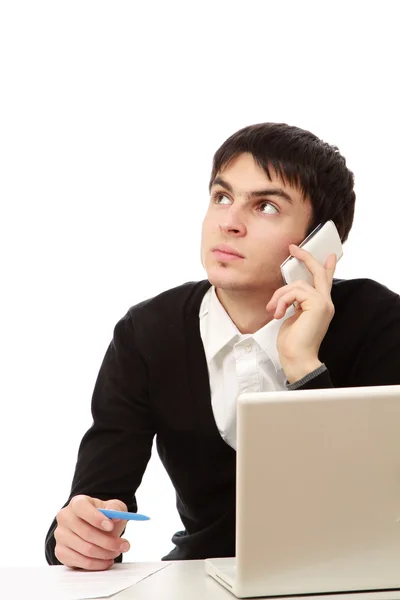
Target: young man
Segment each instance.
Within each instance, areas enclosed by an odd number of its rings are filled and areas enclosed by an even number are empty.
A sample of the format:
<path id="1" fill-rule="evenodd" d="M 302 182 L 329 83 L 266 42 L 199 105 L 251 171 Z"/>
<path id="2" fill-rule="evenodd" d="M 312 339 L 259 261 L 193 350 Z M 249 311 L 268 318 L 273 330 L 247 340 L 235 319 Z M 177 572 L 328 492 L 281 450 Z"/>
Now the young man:
<path id="1" fill-rule="evenodd" d="M 192 559 L 235 555 L 235 458 L 236 400 L 239 393 L 253 391 L 400 384 L 400 297 L 374 280 L 334 280 L 335 256 L 330 256 L 324 268 L 297 246 L 318 223 L 333 219 L 344 242 L 352 226 L 355 200 L 353 176 L 339 152 L 309 132 L 283 124 L 264 124 L 244 128 L 229 138 L 215 154 L 210 184 L 211 198 L 202 229 L 202 261 L 208 280 L 182 285 L 132 307 L 117 324 L 96 382 L 92 402 L 93 424 L 81 442 L 70 498 L 54 520 L 46 539 L 47 562 L 94 570 L 109 568 L 130 546 L 121 537 L 126 521 L 112 521 L 102 516 L 97 507 L 136 511 L 135 494 L 149 460 L 153 438 L 157 434 L 157 450 L 175 488 L 179 513 L 186 530 L 173 535 L 174 548 L 167 559 Z M 314 277 L 314 287 L 302 282 L 283 285 L 279 266 L 290 253 L 304 262 Z"/>

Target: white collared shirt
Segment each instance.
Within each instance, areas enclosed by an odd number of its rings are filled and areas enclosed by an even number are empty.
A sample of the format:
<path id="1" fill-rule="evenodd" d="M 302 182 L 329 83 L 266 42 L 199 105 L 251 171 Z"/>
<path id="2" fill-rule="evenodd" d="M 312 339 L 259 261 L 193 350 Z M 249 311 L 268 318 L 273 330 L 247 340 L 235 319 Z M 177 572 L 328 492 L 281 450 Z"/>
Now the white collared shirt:
<path id="1" fill-rule="evenodd" d="M 293 307 L 289 308 L 285 316 L 279 320 L 273 320 L 253 334 L 241 334 L 219 301 L 213 285 L 205 295 L 201 304 L 199 314 L 201 336 L 208 366 L 213 414 L 219 431 L 223 439 L 236 450 L 236 408 L 238 396 L 242 393 L 281 390 L 286 390 L 286 378 L 281 365 L 277 349 L 277 338 L 280 327 L 284 320 L 294 314 Z"/>

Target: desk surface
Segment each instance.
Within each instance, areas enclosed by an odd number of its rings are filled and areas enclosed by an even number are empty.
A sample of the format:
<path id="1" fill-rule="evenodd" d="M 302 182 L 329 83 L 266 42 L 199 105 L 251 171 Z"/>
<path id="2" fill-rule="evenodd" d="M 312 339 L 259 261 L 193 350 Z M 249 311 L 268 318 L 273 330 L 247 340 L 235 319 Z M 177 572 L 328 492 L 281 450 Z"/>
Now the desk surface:
<path id="1" fill-rule="evenodd" d="M 113 600 L 232 600 L 236 599 L 230 592 L 205 573 L 204 561 L 176 561 L 169 563 L 167 567 L 116 595 L 112 596 Z M 312 600 L 400 600 L 399 592 L 387 592 L 380 594 L 372 593 L 346 594 L 323 596 L 312 596 Z M 295 600 L 306 600 L 305 596 L 292 599 Z M 284 600 L 292 600 L 286 596 Z"/>
<path id="2" fill-rule="evenodd" d="M 168 563 L 167 567 L 114 596 L 115 600 L 206 600 L 234 600 L 234 596 L 205 573 L 204 561 L 200 560 L 196 561 L 175 561 Z"/>

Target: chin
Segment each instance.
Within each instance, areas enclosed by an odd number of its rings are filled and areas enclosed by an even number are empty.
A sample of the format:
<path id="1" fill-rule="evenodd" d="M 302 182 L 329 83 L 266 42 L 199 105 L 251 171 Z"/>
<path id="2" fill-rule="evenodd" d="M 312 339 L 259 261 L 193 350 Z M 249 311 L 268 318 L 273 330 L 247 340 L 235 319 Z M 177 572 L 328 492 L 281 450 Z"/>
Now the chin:
<path id="1" fill-rule="evenodd" d="M 238 272 L 228 266 L 214 265 L 212 267 L 206 268 L 207 277 L 211 284 L 217 288 L 228 290 L 241 290 L 253 287 L 251 282 L 246 275 L 238 273 Z"/>
<path id="2" fill-rule="evenodd" d="M 260 272 L 249 273 L 249 271 L 244 272 L 240 272 L 229 265 L 213 264 L 204 266 L 207 274 L 207 278 L 214 287 L 228 291 L 251 291 L 258 292 L 261 290 L 275 290 L 279 288 L 283 285 L 283 281 L 279 275 L 271 276 L 267 278 L 261 276 Z"/>

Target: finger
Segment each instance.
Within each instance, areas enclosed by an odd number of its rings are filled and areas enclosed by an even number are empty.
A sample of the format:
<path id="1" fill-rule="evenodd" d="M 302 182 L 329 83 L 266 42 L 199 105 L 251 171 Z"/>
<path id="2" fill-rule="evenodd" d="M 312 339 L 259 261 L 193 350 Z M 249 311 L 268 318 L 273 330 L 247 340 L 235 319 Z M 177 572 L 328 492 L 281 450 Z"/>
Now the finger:
<path id="1" fill-rule="evenodd" d="M 309 295 L 303 290 L 298 288 L 290 291 L 285 295 L 279 299 L 274 315 L 274 319 L 281 319 L 285 315 L 287 310 L 294 302 L 298 302 L 300 305 L 308 299 L 309 299 Z"/>
<path id="2" fill-rule="evenodd" d="M 121 554 L 122 550 L 120 549 L 112 551 L 106 549 L 84 539 L 83 539 L 71 530 L 64 527 L 59 527 L 55 532 L 55 537 L 57 545 L 61 546 L 65 546 L 79 553 L 80 554 L 89 558 L 95 558 L 103 560 L 113 560 Z"/>
<path id="3" fill-rule="evenodd" d="M 128 509 L 126 504 L 120 500 L 116 499 L 112 499 L 103 502 L 104 506 L 99 507 L 102 508 L 106 508 L 108 509 L 127 512 Z"/>
<path id="4" fill-rule="evenodd" d="M 328 279 L 329 283 L 330 281 L 330 285 L 332 288 L 333 279 L 337 264 L 337 258 L 336 254 L 331 254 L 328 258 L 325 263 L 325 269 L 327 273 Z"/>
<path id="5" fill-rule="evenodd" d="M 72 498 L 67 508 L 70 508 L 70 511 L 80 518 L 98 529 L 108 531 L 112 531 L 114 527 L 113 522 L 97 510 L 99 508 L 105 508 L 105 502 L 98 499 L 82 495 L 78 495 Z"/>
<path id="6" fill-rule="evenodd" d="M 297 280 L 290 284 L 284 286 L 275 291 L 269 302 L 266 306 L 267 310 L 271 312 L 275 310 L 279 300 L 291 290 L 294 289 L 301 289 L 310 294 L 314 293 L 315 289 L 306 282 L 302 280 Z"/>
<path id="7" fill-rule="evenodd" d="M 311 295 L 308 291 L 301 288 L 294 288 L 287 293 L 287 294 L 280 298 L 275 311 L 274 316 L 275 319 L 279 319 L 284 316 L 289 306 L 295 303 L 299 303 L 301 311 L 307 311 L 312 308 L 317 312 L 330 314 L 332 319 L 334 312 L 334 307 L 329 294 L 329 298 L 325 298 L 320 294 L 316 293 L 314 289 Z"/>
<path id="8" fill-rule="evenodd" d="M 331 284 L 328 280 L 327 270 L 307 251 L 293 244 L 292 243 L 289 247 L 290 254 L 303 262 L 308 270 L 312 274 L 314 281 L 314 286 L 316 290 L 322 293 L 330 292 Z"/>
<path id="9" fill-rule="evenodd" d="M 127 505 L 123 502 L 117 499 L 113 499 L 104 502 L 104 506 L 98 507 L 101 508 L 105 508 L 118 511 L 127 512 Z M 115 524 L 121 522 L 121 519 L 112 517 L 112 522 Z"/>
<path id="10" fill-rule="evenodd" d="M 109 519 L 97 510 L 99 508 L 109 508 L 116 510 L 127 511 L 127 507 L 125 503 L 117 499 L 115 499 L 104 501 L 99 499 L 81 495 L 73 497 L 69 505 L 75 514 L 95 527 L 108 531 L 112 531 L 115 525 L 120 519 Z M 118 534 L 124 529 L 118 528 Z"/>
<path id="11" fill-rule="evenodd" d="M 104 532 L 93 526 L 76 515 L 71 511 L 67 512 L 58 519 L 58 525 L 73 532 L 82 539 L 101 547 L 110 551 L 119 551 L 122 543 L 127 542 L 127 540 L 121 539 L 114 531 L 110 532 Z"/>
<path id="12" fill-rule="evenodd" d="M 65 546 L 56 546 L 55 551 L 56 558 L 63 564 L 68 567 L 79 568 L 91 571 L 97 571 L 109 569 L 114 564 L 114 560 L 103 560 L 95 558 L 90 558 L 80 554 L 74 550 Z"/>

